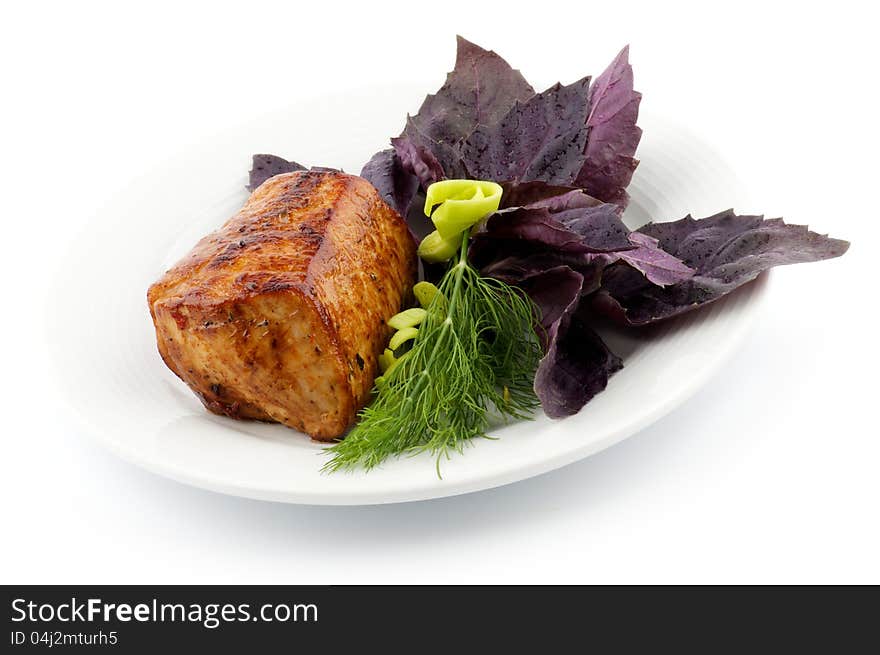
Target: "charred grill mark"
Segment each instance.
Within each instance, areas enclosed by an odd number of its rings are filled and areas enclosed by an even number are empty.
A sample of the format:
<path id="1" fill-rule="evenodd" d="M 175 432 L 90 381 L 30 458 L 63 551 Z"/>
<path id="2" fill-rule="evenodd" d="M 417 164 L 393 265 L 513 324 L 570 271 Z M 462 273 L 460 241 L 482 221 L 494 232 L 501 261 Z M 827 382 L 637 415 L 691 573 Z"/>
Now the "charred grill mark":
<path id="1" fill-rule="evenodd" d="M 233 287 L 242 289 L 255 295 L 287 291 L 298 286 L 295 281 L 291 280 L 288 276 L 280 275 L 272 273 L 254 273 L 244 272 L 233 278 Z M 255 324 L 259 327 L 264 327 L 268 325 L 268 319 L 261 319 L 263 320 Z"/>
<path id="2" fill-rule="evenodd" d="M 234 261 L 239 257 L 239 251 L 241 247 L 237 244 L 228 244 L 224 250 L 213 258 L 208 265 L 211 268 L 217 268 Z"/>
<path id="3" fill-rule="evenodd" d="M 320 248 L 324 238 L 323 234 L 309 227 L 308 230 L 295 233 L 288 231 L 274 229 L 274 226 L 266 226 L 262 231 L 252 233 L 241 239 L 222 239 L 226 244 L 219 253 L 213 256 L 208 263 L 208 268 L 215 269 L 225 266 L 238 260 L 245 250 L 259 251 L 262 246 L 270 244 L 288 244 L 293 240 L 302 241 L 302 245 L 292 248 L 291 252 L 305 252 L 314 251 Z"/>
<path id="4" fill-rule="evenodd" d="M 315 191 L 322 183 L 326 175 L 322 173 L 308 171 L 285 179 L 281 194 L 277 196 L 275 202 L 286 206 L 291 209 L 295 208 L 300 209 L 308 206 L 314 197 L 316 197 Z"/>
<path id="5" fill-rule="evenodd" d="M 260 290 L 263 293 L 271 293 L 289 291 L 297 286 L 289 281 L 277 278 L 271 278 L 263 284 Z"/>

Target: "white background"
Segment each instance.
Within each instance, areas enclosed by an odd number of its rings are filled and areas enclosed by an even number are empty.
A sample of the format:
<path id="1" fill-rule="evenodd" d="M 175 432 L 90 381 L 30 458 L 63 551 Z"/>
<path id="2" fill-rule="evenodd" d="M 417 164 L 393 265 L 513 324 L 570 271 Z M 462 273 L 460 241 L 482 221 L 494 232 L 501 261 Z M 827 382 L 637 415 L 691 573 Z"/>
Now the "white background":
<path id="1" fill-rule="evenodd" d="M 543 3 L 284 3 L 27 3 L 2 9 L 0 36 L 3 220 L 3 391 L 0 583 L 711 582 L 880 582 L 880 444 L 877 426 L 877 236 L 877 35 L 863 3 Z M 538 86 L 597 72 L 628 41 L 645 112 L 656 108 L 687 123 L 727 159 L 763 205 L 736 209 L 782 216 L 854 242 L 844 259 L 775 271 L 759 324 L 734 359 L 706 388 L 671 415 L 608 451 L 548 475 L 488 492 L 408 505 L 349 508 L 296 507 L 233 498 L 185 487 L 118 461 L 73 427 L 44 345 L 66 325 L 47 323 L 47 289 L 67 236 L 82 228 L 108 195 L 171 155 L 232 125 L 314 94 L 383 82 L 423 80 L 425 92 L 436 89 L 453 63 L 455 32 L 498 51 Z"/>

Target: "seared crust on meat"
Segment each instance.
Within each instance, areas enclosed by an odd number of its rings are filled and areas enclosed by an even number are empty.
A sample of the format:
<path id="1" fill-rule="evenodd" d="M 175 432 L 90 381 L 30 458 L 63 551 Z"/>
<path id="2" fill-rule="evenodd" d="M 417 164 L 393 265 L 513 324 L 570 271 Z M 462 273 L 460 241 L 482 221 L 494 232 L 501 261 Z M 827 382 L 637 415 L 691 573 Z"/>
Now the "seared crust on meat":
<path id="1" fill-rule="evenodd" d="M 403 219 L 383 201 L 370 183 L 358 177 L 336 172 L 297 172 L 275 176 L 256 189 L 242 209 L 220 229 L 202 239 L 191 252 L 149 288 L 147 296 L 162 359 L 201 399 L 210 411 L 232 417 L 276 421 L 324 441 L 344 434 L 367 399 L 377 370 L 377 359 L 390 336 L 386 320 L 399 310 L 415 282 L 416 267 L 415 244 Z"/>

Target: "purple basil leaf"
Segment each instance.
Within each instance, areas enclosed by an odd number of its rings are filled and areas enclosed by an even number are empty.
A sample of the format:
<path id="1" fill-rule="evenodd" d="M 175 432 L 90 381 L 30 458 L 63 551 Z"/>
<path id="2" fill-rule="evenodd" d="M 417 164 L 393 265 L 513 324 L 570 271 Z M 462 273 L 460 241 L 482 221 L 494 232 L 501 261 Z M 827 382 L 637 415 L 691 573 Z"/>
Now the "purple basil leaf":
<path id="1" fill-rule="evenodd" d="M 574 182 L 592 196 L 624 208 L 628 202 L 628 196 L 625 190 L 638 163 L 634 157 L 641 135 L 641 129 L 636 125 L 641 94 L 633 90 L 633 72 L 628 60 L 629 46 L 621 51 L 610 65 L 591 85 L 589 93 L 590 112 L 587 121 L 588 131 L 584 164 Z"/>
<path id="2" fill-rule="evenodd" d="M 529 277 L 519 285 L 529 296 L 539 309 L 541 318 L 539 334 L 542 340 L 543 349 L 546 353 L 552 343 L 556 338 L 559 326 L 564 325 L 577 308 L 582 294 L 584 278 L 581 274 L 565 266 L 556 266 Z"/>
<path id="3" fill-rule="evenodd" d="M 636 251 L 636 245 L 631 243 L 629 231 L 619 217 L 616 206 L 602 203 L 579 190 L 537 182 L 528 182 L 517 184 L 503 183 L 502 206 L 516 202 L 528 203 L 523 207 L 510 207 L 492 215 L 478 225 L 469 252 L 469 259 L 483 274 L 515 284 L 531 276 L 559 266 L 568 266 L 590 279 L 590 292 L 603 267 L 620 259 L 620 251 Z"/>
<path id="4" fill-rule="evenodd" d="M 567 186 L 551 185 L 541 181 L 530 181 L 526 182 L 502 182 L 503 193 L 500 208 L 507 208 L 524 206 L 533 208 L 544 207 L 552 212 L 576 208 L 593 207 L 603 204 L 601 201 L 586 194 L 579 188 Z"/>
<path id="5" fill-rule="evenodd" d="M 411 137 L 407 135 L 391 139 L 391 142 L 404 170 L 416 176 L 422 188 L 426 188 L 431 184 L 446 177 L 444 168 L 431 149 L 425 146 L 416 144 Z"/>
<path id="6" fill-rule="evenodd" d="M 468 174 L 457 147 L 445 142 L 439 142 L 424 134 L 414 125 L 412 117 L 407 116 L 407 128 L 401 136 L 391 139 L 391 143 L 400 158 L 405 170 L 417 176 L 423 189 L 427 188 L 431 183 L 448 178 L 467 178 Z"/>
<path id="7" fill-rule="evenodd" d="M 595 308 L 627 324 L 642 325 L 678 315 L 718 299 L 740 286 L 753 280 L 762 272 L 774 266 L 817 261 L 837 257 L 846 252 L 850 243 L 812 232 L 805 226 L 785 224 L 782 219 L 765 219 L 761 216 L 736 215 L 731 209 L 713 216 L 697 220 L 689 216 L 679 221 L 649 224 L 637 231 L 659 240 L 659 248 L 678 258 L 696 272 L 690 279 L 664 288 L 656 286 L 627 266 L 615 265 L 608 268 L 603 277 L 602 288 L 593 301 Z"/>
<path id="8" fill-rule="evenodd" d="M 494 271 L 510 268 L 515 269 L 519 266 L 518 262 L 527 258 L 547 254 L 547 258 L 543 258 L 539 261 L 547 261 L 546 267 L 537 261 L 523 270 L 538 272 L 560 265 L 556 258 L 568 255 L 559 251 L 551 252 L 541 248 L 532 243 L 517 239 L 501 239 L 492 237 L 483 232 L 472 233 L 468 254 L 468 262 L 485 276 L 496 277 Z M 498 276 L 502 280 L 508 282 L 521 280 L 529 274 L 525 273 L 521 276 L 514 277 Z"/>
<path id="9" fill-rule="evenodd" d="M 426 97 L 417 115 L 412 117 L 411 122 L 424 136 L 441 143 L 455 145 L 471 133 L 478 124 L 493 124 L 500 120 L 517 101 L 523 101 L 533 96 L 535 92 L 522 75 L 494 52 L 485 50 L 459 36 L 457 40 L 457 54 L 455 67 L 437 93 Z M 409 133 L 409 124 L 403 135 Z"/>
<path id="10" fill-rule="evenodd" d="M 417 190 L 406 216 L 407 222 L 411 230 L 419 242 L 426 236 L 436 228 L 430 218 L 425 215 L 424 208 L 426 197 L 423 191 Z M 440 266 L 445 270 L 446 266 L 445 263 Z M 426 262 L 422 261 L 423 265 Z"/>
<path id="11" fill-rule="evenodd" d="M 252 156 L 252 168 L 249 174 L 249 183 L 246 188 L 250 191 L 253 191 L 268 179 L 276 175 L 297 171 L 307 170 L 306 168 L 296 162 L 287 160 L 277 156 L 269 154 L 257 154 Z"/>
<path id="12" fill-rule="evenodd" d="M 562 265 L 529 278 L 520 285 L 541 310 L 542 336 L 545 354 L 539 363 L 535 378 L 534 388 L 545 412 L 550 418 L 562 418 L 575 414 L 591 399 L 606 387 L 610 376 L 622 367 L 622 361 L 610 352 L 595 332 L 587 326 L 577 312 L 582 297 L 583 279 L 581 274 Z"/>
<path id="13" fill-rule="evenodd" d="M 628 237 L 630 233 L 617 214 L 615 206 L 601 204 L 596 206 L 566 209 L 554 212 L 544 206 L 517 207 L 501 210 L 491 215 L 478 226 L 474 236 L 482 239 L 521 240 L 533 243 L 537 247 L 549 248 L 560 252 L 605 253 L 635 248 Z"/>
<path id="14" fill-rule="evenodd" d="M 636 248 L 629 250 L 623 250 L 613 253 L 596 255 L 603 259 L 607 266 L 620 260 L 638 271 L 651 283 L 663 287 L 682 282 L 691 278 L 694 274 L 694 270 L 689 267 L 676 257 L 661 249 L 658 240 L 648 235 L 638 232 L 634 232 L 629 235 L 629 240 Z"/>
<path id="15" fill-rule="evenodd" d="M 508 240 L 520 240 L 562 251 L 583 252 L 585 249 L 581 235 L 568 229 L 565 225 L 556 220 L 549 210 L 542 208 L 532 209 L 519 207 L 500 211 L 489 216 L 478 232 L 481 237 L 486 238 Z"/>
<path id="16" fill-rule="evenodd" d="M 581 189 L 572 189 L 562 194 L 543 198 L 528 203 L 526 206 L 530 208 L 546 208 L 552 212 L 561 212 L 575 209 L 596 208 L 605 203 L 586 194 Z M 618 208 L 612 204 L 607 206 L 617 212 Z M 550 187 L 553 188 L 567 188 L 565 187 Z"/>
<path id="17" fill-rule="evenodd" d="M 587 129 L 589 77 L 566 86 L 558 84 L 522 103 L 517 102 L 502 120 L 494 124 L 479 124 L 462 145 L 461 152 L 467 170 L 474 178 L 507 181 L 523 181 L 538 180 L 553 185 L 570 185 L 584 165 Z"/>
<path id="18" fill-rule="evenodd" d="M 638 247 L 632 250 L 619 252 L 620 259 L 642 273 L 653 284 L 663 287 L 685 281 L 694 275 L 694 271 L 679 259 L 663 250 L 658 245 L 658 240 L 639 232 L 630 234 L 630 241 Z"/>
<path id="19" fill-rule="evenodd" d="M 582 294 L 589 294 L 599 289 L 604 263 L 586 260 L 583 255 L 557 252 L 546 250 L 535 252 L 526 252 L 511 244 L 505 249 L 505 256 L 494 259 L 479 269 L 481 275 L 497 279 L 512 285 L 516 285 L 552 269 L 564 266 L 576 271 L 583 276 Z"/>
<path id="20" fill-rule="evenodd" d="M 580 235 L 584 249 L 593 252 L 627 251 L 633 249 L 635 245 L 630 238 L 630 231 L 620 219 L 617 206 L 609 204 L 601 204 L 597 206 L 567 209 L 553 213 L 554 218 L 570 230 Z"/>
<path id="21" fill-rule="evenodd" d="M 408 118 L 404 132 L 392 142 L 406 170 L 418 176 L 423 188 L 440 179 L 469 177 L 458 149 L 461 142 L 481 123 L 493 124 L 502 118 L 517 100 L 526 100 L 534 95 L 534 91 L 519 72 L 511 68 L 501 57 L 459 37 L 455 69 L 448 74 L 446 82 L 436 94 L 427 96 L 418 113 Z"/>
<path id="22" fill-rule="evenodd" d="M 398 157 L 391 148 L 378 152 L 366 163 L 361 171 L 360 176 L 372 183 L 383 199 L 403 217 L 407 217 L 411 205 L 418 188 L 418 179 L 404 170 Z"/>

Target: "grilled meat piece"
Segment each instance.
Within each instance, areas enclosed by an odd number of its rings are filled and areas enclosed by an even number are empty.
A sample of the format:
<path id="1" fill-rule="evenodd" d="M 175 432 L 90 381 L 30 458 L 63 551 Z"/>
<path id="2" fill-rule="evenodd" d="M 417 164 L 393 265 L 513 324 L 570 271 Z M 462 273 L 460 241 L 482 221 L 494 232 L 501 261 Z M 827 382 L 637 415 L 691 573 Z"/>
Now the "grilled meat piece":
<path id="1" fill-rule="evenodd" d="M 322 440 L 337 438 L 351 425 L 359 408 L 367 401 L 377 370 L 377 360 L 391 333 L 385 322 L 400 309 L 416 278 L 416 247 L 404 220 L 381 199 L 372 185 L 361 178 L 337 172 L 295 172 L 272 177 L 255 190 L 243 208 L 221 228 L 200 240 L 193 250 L 149 288 L 147 296 L 162 360 L 197 394 L 210 411 L 235 418 L 276 421 Z"/>

